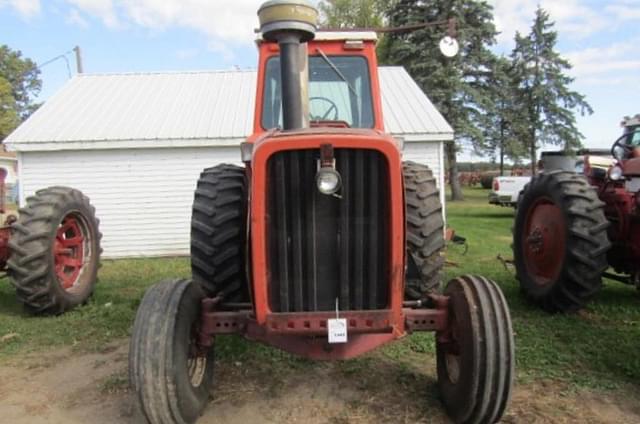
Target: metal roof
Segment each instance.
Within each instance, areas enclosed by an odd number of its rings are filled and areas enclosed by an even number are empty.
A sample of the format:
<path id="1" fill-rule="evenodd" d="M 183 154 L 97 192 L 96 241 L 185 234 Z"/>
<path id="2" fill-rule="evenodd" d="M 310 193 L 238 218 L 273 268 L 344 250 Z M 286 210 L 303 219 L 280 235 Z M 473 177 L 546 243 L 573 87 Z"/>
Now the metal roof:
<path id="1" fill-rule="evenodd" d="M 226 145 L 236 144 L 252 133 L 254 103 L 256 88 L 256 72 L 245 70 L 221 71 L 103 74 L 80 74 L 70 80 L 26 121 L 3 141 L 10 149 L 19 151 L 40 150 L 194 146 L 215 144 Z M 408 141 L 427 140 L 449 140 L 453 138 L 452 129 L 404 69 L 400 67 L 381 67 L 379 71 L 385 127 L 387 131 Z"/>

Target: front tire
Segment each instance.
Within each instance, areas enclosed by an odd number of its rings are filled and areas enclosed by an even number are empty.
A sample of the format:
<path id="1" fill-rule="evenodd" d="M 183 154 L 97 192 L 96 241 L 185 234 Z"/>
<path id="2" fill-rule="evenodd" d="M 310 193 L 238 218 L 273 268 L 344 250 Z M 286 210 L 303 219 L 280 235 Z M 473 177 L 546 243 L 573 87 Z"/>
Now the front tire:
<path id="1" fill-rule="evenodd" d="M 607 234 L 609 223 L 604 214 L 604 204 L 599 199 L 596 191 L 583 176 L 567 171 L 551 171 L 535 176 L 524 190 L 516 215 L 514 231 L 513 247 L 517 278 L 526 297 L 549 312 L 571 312 L 582 308 L 601 288 L 602 274 L 607 268 L 607 252 L 611 246 Z"/>
<path id="2" fill-rule="evenodd" d="M 444 245 L 444 223 L 442 215 L 442 207 L 435 179 L 430 169 L 425 165 L 408 161 L 403 163 L 403 170 L 405 190 L 406 218 L 406 231 L 408 262 L 407 278 L 405 284 L 405 298 L 412 300 L 423 299 L 427 294 L 441 292 L 444 259 L 442 252 Z"/>
<path id="3" fill-rule="evenodd" d="M 513 387 L 515 362 L 513 332 L 507 302 L 495 282 L 480 276 L 463 276 L 452 280 L 448 283 L 444 293 L 449 297 L 449 332 L 436 333 L 436 345 L 438 384 L 445 409 L 455 423 L 494 423 L 500 420 L 508 405 Z"/>
<path id="4" fill-rule="evenodd" d="M 146 293 L 138 309 L 130 342 L 129 363 L 129 375 L 130 383 L 141 411 L 151 424 L 193 423 L 198 419 L 207 404 L 213 381 L 214 352 L 210 348 L 206 354 L 198 352 L 197 345 L 198 324 L 200 315 L 200 302 L 204 294 L 199 286 L 188 280 L 177 279 L 163 281 L 151 287 Z"/>
<path id="5" fill-rule="evenodd" d="M 101 251 L 100 242 L 99 222 L 95 215 L 95 209 L 90 203 L 89 199 L 78 190 L 67 187 L 49 187 L 28 198 L 26 207 L 21 209 L 18 220 L 11 224 L 12 234 L 9 244 L 11 254 L 7 263 L 10 280 L 16 289 L 17 296 L 29 312 L 37 314 L 60 314 L 85 302 L 93 293 L 97 279 Z"/>

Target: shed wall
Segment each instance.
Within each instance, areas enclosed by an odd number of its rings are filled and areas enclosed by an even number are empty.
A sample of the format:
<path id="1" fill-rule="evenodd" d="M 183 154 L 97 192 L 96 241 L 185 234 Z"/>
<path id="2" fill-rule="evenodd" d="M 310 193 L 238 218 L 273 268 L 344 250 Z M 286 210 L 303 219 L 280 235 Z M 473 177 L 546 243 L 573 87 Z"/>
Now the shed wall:
<path id="1" fill-rule="evenodd" d="M 119 257 L 159 256 L 188 254 L 191 208 L 196 182 L 202 169 L 223 162 L 239 162 L 239 147 L 210 147 L 204 148 L 41 152 L 25 152 L 21 154 L 21 181 L 23 198 L 32 194 L 38 189 L 53 185 L 66 185 L 79 189 L 89 196 L 97 211 L 103 236 L 102 244 L 104 257 L 114 258 Z"/>

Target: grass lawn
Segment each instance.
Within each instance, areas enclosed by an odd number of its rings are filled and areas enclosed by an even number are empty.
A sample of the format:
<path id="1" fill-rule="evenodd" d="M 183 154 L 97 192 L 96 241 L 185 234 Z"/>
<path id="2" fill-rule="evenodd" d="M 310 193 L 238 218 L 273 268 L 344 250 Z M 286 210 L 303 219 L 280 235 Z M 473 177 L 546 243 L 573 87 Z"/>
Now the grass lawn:
<path id="1" fill-rule="evenodd" d="M 467 189 L 465 202 L 447 204 L 448 223 L 458 234 L 467 238 L 469 250 L 465 255 L 461 246 L 449 246 L 446 259 L 459 265 L 447 267 L 447 277 L 465 273 L 482 274 L 497 281 L 503 289 L 510 305 L 516 334 L 518 380 L 523 383 L 547 378 L 565 383 L 570 387 L 614 388 L 627 383 L 640 384 L 640 294 L 633 288 L 608 281 L 603 290 L 584 312 L 572 315 L 549 315 L 527 304 L 521 296 L 512 269 L 506 269 L 496 258 L 498 254 L 505 258 L 512 258 L 510 247 L 514 210 L 488 205 L 485 190 Z M 137 306 L 146 288 L 160 279 L 170 277 L 185 277 L 189 275 L 188 258 L 170 259 L 104 261 L 97 290 L 91 301 L 86 305 L 59 317 L 30 317 L 24 314 L 15 299 L 12 287 L 7 281 L 0 281 L 0 363 L 19 359 L 23 354 L 42 352 L 60 345 L 72 346 L 78 351 L 100 351 L 111 341 L 128 337 Z M 416 361 L 433 361 L 434 344 L 432 335 L 418 333 L 357 360 L 344 362 L 341 366 L 344 373 L 357 372 L 379 360 L 407 366 Z M 248 342 L 236 337 L 221 337 L 217 346 L 220 361 L 254 361 L 267 371 L 283 366 L 288 368 L 313 367 L 312 363 L 269 348 Z"/>

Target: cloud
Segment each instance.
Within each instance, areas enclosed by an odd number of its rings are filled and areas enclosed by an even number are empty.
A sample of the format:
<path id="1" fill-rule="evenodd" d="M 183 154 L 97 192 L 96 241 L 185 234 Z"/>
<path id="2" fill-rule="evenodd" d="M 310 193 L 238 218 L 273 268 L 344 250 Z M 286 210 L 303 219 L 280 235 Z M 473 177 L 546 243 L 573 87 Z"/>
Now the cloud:
<path id="1" fill-rule="evenodd" d="M 194 29 L 205 34 L 214 39 L 240 43 L 250 43 L 253 39 L 253 30 L 257 25 L 256 11 L 263 0 L 218 0 L 214 1 L 204 0 L 136 0 L 122 3 L 123 12 L 136 24 L 147 28 L 160 29 L 176 26 Z"/>
<path id="2" fill-rule="evenodd" d="M 40 0 L 0 0 L 0 8 L 7 6 L 11 7 L 17 11 L 22 17 L 26 18 L 30 18 L 35 16 L 39 14 L 41 10 Z"/>
<path id="3" fill-rule="evenodd" d="M 117 16 L 116 9 L 113 0 L 68 0 L 66 1 L 78 10 L 100 19 L 104 24 L 106 26 L 110 28 L 117 28 L 121 25 Z"/>
<path id="4" fill-rule="evenodd" d="M 126 25 L 133 25 L 152 30 L 163 30 L 175 27 L 188 28 L 204 34 L 210 39 L 217 43 L 226 42 L 241 44 L 251 43 L 254 39 L 253 30 L 257 25 L 256 11 L 264 0 L 108 0 L 66 0 L 66 2 L 83 14 L 99 19 L 109 28 L 117 28 Z"/>
<path id="5" fill-rule="evenodd" d="M 640 84 L 640 59 L 636 58 L 635 51 L 640 39 L 636 38 L 599 47 L 591 47 L 566 53 L 565 56 L 573 66 L 572 75 L 578 78 L 578 82 L 588 85 L 619 85 Z"/>
<path id="6" fill-rule="evenodd" d="M 88 28 L 89 24 L 88 23 L 75 8 L 71 8 L 73 9 L 70 9 L 66 17 L 65 18 L 65 22 L 69 23 L 67 24 L 75 25 L 79 27 L 84 29 Z"/>
<path id="7" fill-rule="evenodd" d="M 625 21 L 640 20 L 640 1 L 631 1 L 629 2 L 622 2 L 617 4 L 609 5 L 605 7 L 605 11 L 613 15 L 616 20 Z"/>
<path id="8" fill-rule="evenodd" d="M 610 25 L 609 17 L 603 14 L 602 11 L 590 6 L 588 2 L 583 0 L 488 0 L 494 7 L 496 26 L 501 33 L 498 37 L 498 42 L 503 45 L 511 46 L 516 31 L 523 33 L 528 33 L 532 24 L 538 4 L 549 13 L 551 18 L 556 24 L 556 29 L 563 35 L 576 39 L 583 38 L 602 30 Z"/>

